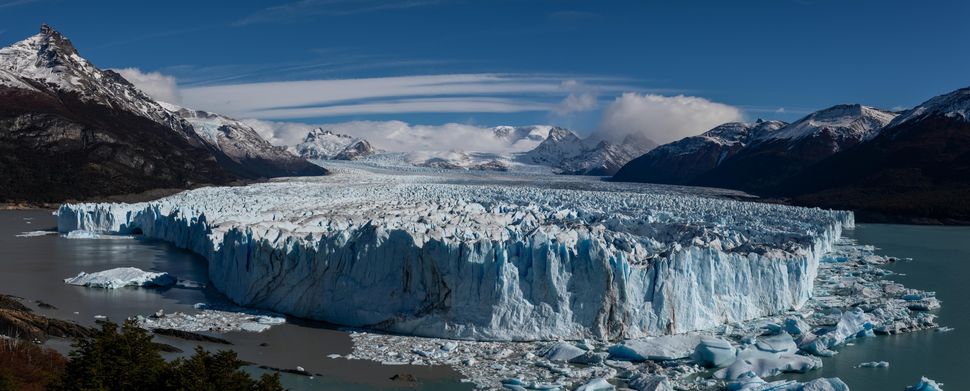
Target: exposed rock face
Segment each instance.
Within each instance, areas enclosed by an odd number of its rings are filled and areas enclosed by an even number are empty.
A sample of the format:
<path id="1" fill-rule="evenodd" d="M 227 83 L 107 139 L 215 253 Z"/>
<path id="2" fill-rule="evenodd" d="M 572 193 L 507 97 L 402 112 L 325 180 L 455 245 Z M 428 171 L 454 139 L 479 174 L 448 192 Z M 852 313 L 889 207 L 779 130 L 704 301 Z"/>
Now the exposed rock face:
<path id="1" fill-rule="evenodd" d="M 30 309 L 11 296 L 0 294 L 0 335 L 30 340 L 44 341 L 50 336 L 69 338 L 85 337 L 93 335 L 93 331 L 76 323 L 49 318 L 32 313 Z"/>
<path id="2" fill-rule="evenodd" d="M 261 154 L 248 161 L 236 152 L 244 145 L 257 145 L 257 149 L 270 145 L 261 139 L 239 139 L 232 142 L 215 143 L 200 136 L 190 122 L 147 96 L 115 72 L 100 70 L 81 57 L 67 38 L 45 25 L 39 34 L 0 50 L 0 200 L 55 201 L 140 192 L 160 188 L 184 188 L 208 183 L 223 184 L 242 178 L 295 174 L 323 174 L 324 170 L 290 159 L 281 164 L 294 170 L 275 170 L 276 159 L 263 165 L 271 170 L 251 169 L 250 163 L 269 157 Z"/>

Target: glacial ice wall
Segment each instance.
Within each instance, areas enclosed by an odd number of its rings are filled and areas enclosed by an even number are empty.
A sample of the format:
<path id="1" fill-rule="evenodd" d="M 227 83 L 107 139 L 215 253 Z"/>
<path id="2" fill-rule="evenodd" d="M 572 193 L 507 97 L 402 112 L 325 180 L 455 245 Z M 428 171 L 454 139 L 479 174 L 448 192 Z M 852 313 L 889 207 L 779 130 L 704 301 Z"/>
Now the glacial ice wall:
<path id="1" fill-rule="evenodd" d="M 708 329 L 723 323 L 763 317 L 801 306 L 810 296 L 820 258 L 853 222 L 852 213 L 725 200 L 671 187 L 516 178 L 467 179 L 369 173 L 357 170 L 344 170 L 322 178 L 296 178 L 239 187 L 201 188 L 143 204 L 65 204 L 57 211 L 59 231 L 81 230 L 122 234 L 142 233 L 196 252 L 208 259 L 211 284 L 239 304 L 337 324 L 377 328 L 412 335 L 485 340 L 518 340 L 638 337 Z"/>

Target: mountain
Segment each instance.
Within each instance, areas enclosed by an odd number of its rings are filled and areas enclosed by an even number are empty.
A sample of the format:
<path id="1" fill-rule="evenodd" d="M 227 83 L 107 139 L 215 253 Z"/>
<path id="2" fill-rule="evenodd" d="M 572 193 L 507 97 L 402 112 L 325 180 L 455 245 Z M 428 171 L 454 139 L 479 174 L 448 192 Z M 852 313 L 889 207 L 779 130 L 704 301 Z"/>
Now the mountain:
<path id="1" fill-rule="evenodd" d="M 225 184 L 236 180 L 293 173 L 322 174 L 326 170 L 290 159 L 265 162 L 266 169 L 253 170 L 243 165 L 249 163 L 229 148 L 223 149 L 201 136 L 191 123 L 144 94 L 117 73 L 98 69 L 78 54 L 71 41 L 45 24 L 38 34 L 0 50 L 0 200 L 41 201 L 58 201 L 108 195 L 136 193 L 158 188 L 184 188 L 208 183 Z"/>
<path id="2" fill-rule="evenodd" d="M 519 156 L 519 160 L 525 163 L 543 165 L 554 167 L 564 174 L 589 175 L 612 175 L 626 163 L 656 146 L 652 141 L 642 136 L 630 134 L 626 136 L 619 142 L 614 142 L 604 138 L 592 137 L 583 139 L 568 129 L 558 127 L 554 127 L 549 130 L 547 137 L 534 149 Z"/>
<path id="3" fill-rule="evenodd" d="M 336 133 L 331 130 L 325 130 L 321 128 L 317 128 L 310 131 L 299 144 L 291 148 L 300 156 L 306 159 L 345 160 L 353 160 L 372 155 L 378 152 L 367 140 L 355 138 L 351 136 L 342 134 Z"/>
<path id="4" fill-rule="evenodd" d="M 748 145 L 713 169 L 698 176 L 692 183 L 705 186 L 734 188 L 761 193 L 773 193 L 777 187 L 806 168 L 826 158 L 875 137 L 897 114 L 856 104 L 852 105 L 838 105 L 812 113 L 801 119 L 772 132 L 762 132 L 752 139 Z"/>
<path id="5" fill-rule="evenodd" d="M 247 178 L 287 176 L 305 176 L 320 175 L 326 172 L 322 168 L 292 154 L 284 147 L 274 146 L 264 139 L 250 126 L 240 121 L 221 115 L 204 111 L 188 109 L 170 103 L 158 102 L 161 106 L 174 113 L 189 123 L 194 131 L 205 143 L 218 152 L 216 156 L 222 165 L 234 173 Z"/>
<path id="6" fill-rule="evenodd" d="M 777 194 L 789 197 L 798 204 L 861 210 L 871 219 L 882 219 L 890 216 L 897 221 L 901 216 L 905 221 L 970 222 L 970 87 L 935 97 L 899 115 L 876 136 L 858 146 L 825 159 L 776 189 Z"/>
<path id="7" fill-rule="evenodd" d="M 656 148 L 624 165 L 613 177 L 618 180 L 636 179 L 646 182 L 674 184 L 689 184 L 699 176 L 712 170 L 725 161 L 731 158 L 748 145 L 752 139 L 762 138 L 764 134 L 771 133 L 783 127 L 786 123 L 778 121 L 759 121 L 755 123 L 747 123 L 735 122 L 723 124 L 697 136 L 688 137 Z"/>
<path id="8" fill-rule="evenodd" d="M 334 160 L 358 160 L 358 159 L 373 155 L 377 153 L 377 149 L 372 146 L 367 140 L 359 139 L 354 141 L 334 156 L 333 157 Z"/>
<path id="9" fill-rule="evenodd" d="M 763 121 L 753 124 L 730 123 L 719 126 L 699 136 L 689 137 L 661 147 L 633 161 L 618 172 L 614 179 L 622 181 L 650 182 L 731 188 L 758 193 L 772 193 L 779 185 L 808 167 L 828 157 L 871 139 L 897 115 L 893 113 L 857 104 L 853 105 L 838 105 L 812 113 L 790 124 L 773 121 Z"/>
<path id="10" fill-rule="evenodd" d="M 533 125 L 531 126 L 498 126 L 491 128 L 493 134 L 497 139 L 505 141 L 508 145 L 508 150 L 512 152 L 528 151 L 533 149 L 548 137 L 550 130 L 554 127 L 546 125 Z"/>

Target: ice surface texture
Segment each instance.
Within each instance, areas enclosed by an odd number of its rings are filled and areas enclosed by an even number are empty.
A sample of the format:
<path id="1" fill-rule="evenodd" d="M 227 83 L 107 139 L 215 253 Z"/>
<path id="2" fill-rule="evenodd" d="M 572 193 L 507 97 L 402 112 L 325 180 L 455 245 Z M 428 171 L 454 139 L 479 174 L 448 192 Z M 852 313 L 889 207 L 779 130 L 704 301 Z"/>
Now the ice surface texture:
<path id="1" fill-rule="evenodd" d="M 375 328 L 414 335 L 487 340 L 520 340 L 602 338 L 634 338 L 708 329 L 720 324 L 767 316 L 800 306 L 810 297 L 820 258 L 853 222 L 852 213 L 725 200 L 673 187 L 497 176 L 464 178 L 379 174 L 345 168 L 328 177 L 290 179 L 239 187 L 212 187 L 188 191 L 153 202 L 130 204 L 65 204 L 58 210 L 59 231 L 83 230 L 121 234 L 141 233 L 191 250 L 208 258 L 211 283 L 238 304 L 344 325 Z"/>

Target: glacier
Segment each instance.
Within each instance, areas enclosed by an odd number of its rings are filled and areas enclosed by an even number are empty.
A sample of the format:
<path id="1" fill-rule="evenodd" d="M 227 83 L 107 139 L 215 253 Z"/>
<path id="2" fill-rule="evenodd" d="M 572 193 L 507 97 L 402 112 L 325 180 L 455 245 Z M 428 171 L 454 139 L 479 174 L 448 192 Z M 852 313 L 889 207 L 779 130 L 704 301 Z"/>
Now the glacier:
<path id="1" fill-rule="evenodd" d="M 59 231 L 143 236 L 164 240 L 206 257 L 212 285 L 239 305 L 348 326 L 373 328 L 411 335 L 476 340 L 513 341 L 573 339 L 632 339 L 710 329 L 719 325 L 770 316 L 801 307 L 811 295 L 820 260 L 854 221 L 853 213 L 729 200 L 714 190 L 604 182 L 548 176 L 396 173 L 344 165 L 327 177 L 281 179 L 245 186 L 200 188 L 150 202 L 63 204 L 57 211 Z"/>

